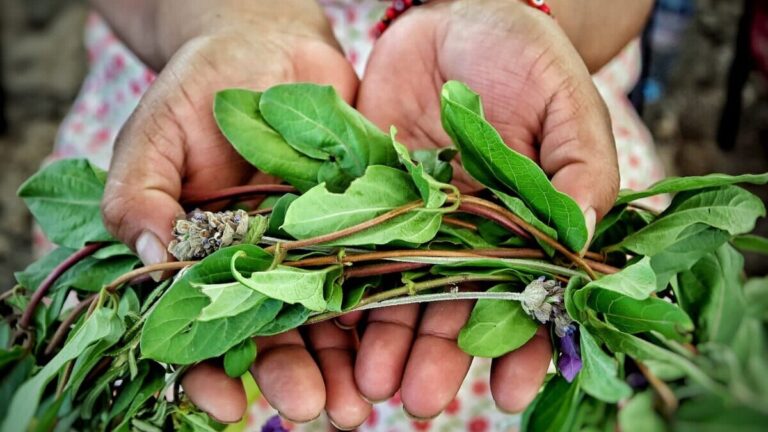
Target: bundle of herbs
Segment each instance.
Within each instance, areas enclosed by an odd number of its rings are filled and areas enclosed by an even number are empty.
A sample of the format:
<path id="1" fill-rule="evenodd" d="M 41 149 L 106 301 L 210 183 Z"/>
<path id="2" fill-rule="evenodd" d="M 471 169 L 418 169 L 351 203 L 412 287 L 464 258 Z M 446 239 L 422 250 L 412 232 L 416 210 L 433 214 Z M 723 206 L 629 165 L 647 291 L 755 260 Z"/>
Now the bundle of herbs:
<path id="1" fill-rule="evenodd" d="M 128 247 L 114 240 L 102 226 L 99 210 L 106 174 L 82 159 L 53 163 L 26 181 L 19 192 L 48 238 L 60 247 L 16 275 L 17 288 L 2 294 L 0 415 L 3 430 L 217 430 L 223 427 L 191 405 L 177 381 L 189 365 L 220 357 L 229 376 L 244 376 L 257 354 L 253 336 L 271 335 L 353 311 L 410 303 L 477 299 L 476 304 L 458 339 L 461 349 L 474 356 L 495 358 L 523 346 L 542 324 L 550 326 L 556 369 L 521 419 L 524 431 L 673 429 L 678 430 L 757 429 L 768 423 L 768 278 L 745 280 L 740 249 L 768 252 L 767 239 L 747 235 L 766 211 L 762 202 L 737 183 L 766 184 L 768 174 L 669 178 L 644 191 L 622 191 L 612 211 L 598 224 L 591 242 L 580 207 L 556 189 L 535 162 L 509 148 L 484 118 L 479 97 L 462 83 L 448 82 L 442 90 L 442 123 L 457 148 L 408 152 L 395 135 L 382 132 L 339 98 L 332 88 L 309 84 L 279 85 L 261 93 L 233 88 L 216 95 L 214 113 L 221 130 L 238 152 L 257 169 L 283 179 L 286 184 L 249 186 L 187 196 L 188 217 L 175 222 L 169 250 L 179 261 L 144 267 Z M 454 155 L 459 152 L 463 169 L 487 189 L 464 195 L 452 184 Z M 635 202 L 656 194 L 674 194 L 670 207 L 659 214 Z M 149 273 L 179 271 L 165 282 L 155 283 Z M 201 211 L 214 203 L 227 211 Z"/>

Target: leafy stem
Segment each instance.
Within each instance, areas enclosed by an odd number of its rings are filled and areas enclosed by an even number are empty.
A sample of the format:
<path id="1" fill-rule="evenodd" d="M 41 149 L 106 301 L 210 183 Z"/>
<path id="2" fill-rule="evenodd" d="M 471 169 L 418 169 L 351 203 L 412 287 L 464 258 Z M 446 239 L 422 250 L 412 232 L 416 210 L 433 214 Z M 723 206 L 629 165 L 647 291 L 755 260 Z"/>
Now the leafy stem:
<path id="1" fill-rule="evenodd" d="M 356 311 L 366 306 L 398 297 L 409 295 L 422 291 L 450 285 L 456 285 L 468 282 L 497 282 L 512 281 L 518 279 L 514 276 L 504 275 L 468 275 L 460 275 L 444 277 L 406 285 L 372 295 L 361 300 L 354 308 L 341 312 L 329 312 L 316 315 L 307 320 L 305 324 L 312 324 L 335 318 L 347 313 Z"/>
<path id="2" fill-rule="evenodd" d="M 260 185 L 247 185 L 227 188 L 211 192 L 202 192 L 189 194 L 182 203 L 186 206 L 191 207 L 198 206 L 215 202 L 238 198 L 247 198 L 261 195 L 274 194 L 294 193 L 298 191 L 293 186 L 277 184 L 262 184 Z"/>

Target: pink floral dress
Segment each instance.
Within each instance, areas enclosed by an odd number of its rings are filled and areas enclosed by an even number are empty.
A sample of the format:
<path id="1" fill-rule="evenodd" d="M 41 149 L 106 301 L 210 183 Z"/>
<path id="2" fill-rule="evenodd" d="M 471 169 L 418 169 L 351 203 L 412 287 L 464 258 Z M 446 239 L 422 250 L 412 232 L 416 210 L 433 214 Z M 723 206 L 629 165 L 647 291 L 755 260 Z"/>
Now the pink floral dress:
<path id="1" fill-rule="evenodd" d="M 87 22 L 85 38 L 90 70 L 72 109 L 61 126 L 51 158 L 86 157 L 100 167 L 108 167 L 116 135 L 156 75 L 138 60 L 116 37 L 97 15 L 91 15 Z M 626 97 L 638 78 L 640 66 L 639 43 L 629 45 L 622 53 L 595 76 L 594 80 L 610 111 L 618 151 L 622 187 L 643 188 L 664 177 L 662 166 L 655 152 L 652 138 Z M 476 432 L 516 430 L 519 420 L 517 416 L 503 414 L 498 411 L 490 395 L 489 385 L 490 361 L 476 358 L 458 395 L 438 418 L 427 422 L 412 420 L 405 415 L 398 395 L 375 406 L 370 417 L 358 430 L 364 431 L 461 431 Z M 387 2 L 368 0 L 320 0 L 349 61 L 353 64 L 359 75 L 363 74 L 366 62 L 374 42 L 369 31 L 382 14 Z M 246 418 L 247 430 L 260 430 L 261 425 L 276 412 L 261 397 L 249 410 Z M 303 425 L 284 424 L 288 430 L 319 431 L 331 429 L 326 420 L 322 418 Z M 655 198 L 647 204 L 659 207 L 664 205 L 664 198 Z"/>

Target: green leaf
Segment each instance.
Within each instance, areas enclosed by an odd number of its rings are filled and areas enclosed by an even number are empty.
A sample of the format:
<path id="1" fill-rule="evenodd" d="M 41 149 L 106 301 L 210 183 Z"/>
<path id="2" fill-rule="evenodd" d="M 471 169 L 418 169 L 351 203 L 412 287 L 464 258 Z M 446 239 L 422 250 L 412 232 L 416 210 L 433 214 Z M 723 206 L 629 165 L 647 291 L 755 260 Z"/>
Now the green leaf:
<path id="1" fill-rule="evenodd" d="M 455 148 L 445 147 L 438 149 L 427 149 L 414 150 L 411 154 L 413 160 L 425 169 L 423 170 L 437 181 L 445 183 L 450 183 L 453 178 L 453 169 L 451 162 L 458 152 Z"/>
<path id="2" fill-rule="evenodd" d="M 429 208 L 433 209 L 440 208 L 445 202 L 447 197 L 446 193 L 441 190 L 451 188 L 453 186 L 439 182 L 426 173 L 424 167 L 414 163 L 406 147 L 396 141 L 395 135 L 397 129 L 392 125 L 390 132 L 392 144 L 398 156 L 400 163 L 405 166 L 418 190 L 422 200 L 425 204 L 425 208 Z"/>
<path id="3" fill-rule="evenodd" d="M 327 304 L 324 295 L 324 286 L 328 273 L 336 269 L 332 266 L 323 270 L 307 270 L 298 268 L 282 266 L 266 271 L 258 271 L 251 273 L 249 278 L 244 277 L 236 268 L 235 264 L 243 253 L 236 253 L 232 256 L 231 265 L 232 273 L 237 281 L 245 286 L 270 298 L 276 299 L 291 304 L 299 303 L 313 311 L 325 311 Z"/>
<path id="4" fill-rule="evenodd" d="M 624 239 L 616 248 L 622 248 L 644 255 L 654 255 L 663 251 L 676 242 L 683 232 L 692 225 L 702 223 L 728 232 L 733 235 L 745 233 L 753 230 L 757 218 L 765 215 L 765 207 L 759 198 L 745 190 L 735 186 L 726 186 L 721 188 L 698 191 L 694 194 L 690 193 L 682 193 L 677 195 L 668 209 L 655 221 L 646 227 Z"/>
<path id="5" fill-rule="evenodd" d="M 122 393 L 115 405 L 123 406 L 128 405 L 128 409 L 119 411 L 115 410 L 111 411 L 110 418 L 114 415 L 123 415 L 121 423 L 113 430 L 118 431 L 129 431 L 128 425 L 135 415 L 141 410 L 145 403 L 151 399 L 164 388 L 165 384 L 164 376 L 165 372 L 162 368 L 150 366 L 149 370 L 146 377 L 140 387 L 136 392 L 132 391 L 124 397 Z"/>
<path id="6" fill-rule="evenodd" d="M 100 204 L 104 192 L 105 174 L 85 159 L 65 159 L 53 163 L 35 174 L 20 187 L 18 194 L 24 201 L 46 235 L 53 243 L 75 249 L 81 249 L 86 243 L 112 240 L 111 236 L 106 230 L 101 219 Z"/>
<path id="7" fill-rule="evenodd" d="M 662 432 L 668 430 L 662 418 L 654 409 L 654 396 L 652 391 L 648 390 L 637 394 L 620 410 L 618 415 L 620 428 L 622 432 Z"/>
<path id="8" fill-rule="evenodd" d="M 245 338 L 242 342 L 228 350 L 225 355 L 223 363 L 226 374 L 233 378 L 238 378 L 246 373 L 254 362 L 257 355 L 257 350 L 256 345 L 251 338 Z"/>
<path id="9" fill-rule="evenodd" d="M 211 284 L 192 284 L 210 299 L 210 303 L 202 309 L 197 318 L 199 322 L 212 321 L 232 317 L 242 314 L 255 307 L 265 299 L 264 295 L 238 282 L 229 282 L 231 283 Z"/>
<path id="10" fill-rule="evenodd" d="M 577 408 L 584 395 L 579 388 L 579 378 L 572 383 L 568 383 L 562 376 L 556 375 L 549 380 L 536 398 L 528 407 L 522 416 L 520 430 L 540 432 L 568 432 L 572 430 L 576 419 Z"/>
<path id="11" fill-rule="evenodd" d="M 222 133 L 242 157 L 261 171 L 281 178 L 301 191 L 306 191 L 318 183 L 318 175 L 322 162 L 303 155 L 290 146 L 263 118 L 259 108 L 261 93 L 242 89 L 230 89 L 217 92 L 214 102 L 214 117 Z"/>
<path id="12" fill-rule="evenodd" d="M 473 231 L 465 228 L 455 227 L 444 222 L 440 227 L 438 235 L 431 244 L 438 243 L 448 243 L 465 246 L 471 249 L 479 249 L 494 248 L 495 246 Z"/>
<path id="13" fill-rule="evenodd" d="M 487 300 L 480 300 L 475 304 L 469 319 L 460 332 L 458 339 L 459 347 L 465 352 L 473 356 L 493 358 L 499 357 L 522 346 L 534 336 L 539 326 L 525 312 L 519 302 L 511 301 Z M 487 290 L 491 292 L 512 292 L 514 287 L 508 284 L 502 284 Z"/>
<path id="14" fill-rule="evenodd" d="M 54 268 L 73 254 L 77 250 L 65 247 L 59 247 L 51 251 L 41 258 L 31 264 L 23 271 L 14 273 L 14 276 L 19 284 L 31 291 L 36 291 L 44 279 L 51 273 Z"/>
<path id="15" fill-rule="evenodd" d="M 211 303 L 210 297 L 201 291 L 200 286 L 233 282 L 230 264 L 234 254 L 241 251 L 248 255 L 237 259 L 237 269 L 245 278 L 252 272 L 265 271 L 271 264 L 273 257 L 257 246 L 249 245 L 240 245 L 221 249 L 190 268 L 168 289 L 147 318 L 142 331 L 141 350 L 143 356 L 163 363 L 188 364 L 219 356 L 244 339 L 252 336 L 262 327 L 274 319 L 282 306 L 280 301 L 265 298 L 250 309 L 236 315 L 208 321 L 199 321 L 202 311 Z"/>
<path id="16" fill-rule="evenodd" d="M 762 278 L 753 278 L 748 280 L 744 285 L 744 295 L 746 300 L 746 304 L 750 315 L 765 322 L 768 322 L 768 277 L 764 277 Z"/>
<path id="17" fill-rule="evenodd" d="M 728 241 L 730 235 L 725 231 L 702 224 L 694 224 L 683 230 L 679 235 L 676 241 L 661 252 L 651 257 L 651 266 L 656 274 L 657 280 L 657 291 L 664 289 L 675 274 L 688 270 L 702 258 L 717 249 Z"/>
<path id="18" fill-rule="evenodd" d="M 674 419 L 673 430 L 683 432 L 719 432 L 728 431 L 751 432 L 763 432 L 768 421 L 768 416 L 754 411 L 746 407 L 731 403 L 726 399 L 706 396 L 694 398 L 682 404 Z"/>
<path id="19" fill-rule="evenodd" d="M 294 305 L 285 304 L 274 320 L 266 324 L 256 332 L 255 336 L 269 336 L 281 333 L 298 327 L 304 323 L 312 312 L 301 304 L 292 304 Z"/>
<path id="20" fill-rule="evenodd" d="M 645 299 L 656 290 L 656 278 L 649 257 L 643 257 L 641 260 L 624 268 L 620 272 L 604 276 L 587 284 L 583 290 L 587 290 L 598 288 L 611 291 L 639 300 Z"/>
<path id="21" fill-rule="evenodd" d="M 739 276 L 743 270 L 743 257 L 728 244 L 722 246 L 713 254 L 707 256 L 702 259 L 688 271 L 680 274 L 676 294 L 678 302 L 692 318 L 696 324 L 696 334 L 699 340 L 724 343 L 730 342 L 738 329 L 746 308 L 746 304 Z"/>
<path id="22" fill-rule="evenodd" d="M 267 230 L 268 235 L 284 238 L 291 237 L 282 228 L 288 208 L 300 196 L 293 194 L 285 194 L 276 202 L 269 217 L 269 222 Z"/>
<path id="23" fill-rule="evenodd" d="M 498 197 L 506 207 L 523 220 L 554 239 L 558 238 L 557 231 L 545 224 L 534 215 L 528 208 L 523 201 L 497 190 L 493 190 L 494 195 Z M 554 248 L 545 242 L 536 239 L 541 248 L 550 256 L 554 255 Z"/>
<path id="24" fill-rule="evenodd" d="M 768 255 L 768 238 L 755 235 L 741 235 L 733 238 L 732 243 L 736 248 L 742 251 L 747 252 L 759 253 L 761 254 Z"/>
<path id="25" fill-rule="evenodd" d="M 450 81 L 444 85 L 441 95 L 443 127 L 461 152 L 463 165 L 467 172 L 484 185 L 493 189 L 506 192 L 511 191 L 522 199 L 545 224 L 556 229 L 562 242 L 573 251 L 580 251 L 587 242 L 587 230 L 581 209 L 570 197 L 556 190 L 540 167 L 532 160 L 516 152 L 506 145 L 498 133 L 483 117 L 479 96 L 463 84 L 455 81 Z"/>
<path id="26" fill-rule="evenodd" d="M 369 289 L 379 287 L 381 283 L 382 277 L 380 276 L 376 276 L 367 278 L 348 280 L 350 281 L 345 281 L 344 289 L 345 291 L 341 310 L 346 311 L 357 306 L 364 294 Z"/>
<path id="27" fill-rule="evenodd" d="M 579 382 L 584 392 L 602 401 L 615 403 L 632 395 L 632 390 L 625 382 L 617 377 L 618 367 L 616 360 L 606 354 L 586 328 L 582 327 L 580 331 L 580 345 L 583 367 L 579 375 Z"/>
<path id="28" fill-rule="evenodd" d="M 259 103 L 259 107 L 265 119 L 275 130 L 279 132 L 292 147 L 310 157 L 327 161 L 351 179 L 362 176 L 369 165 L 382 165 L 397 166 L 397 157 L 389 141 L 389 137 L 338 96 L 333 87 L 306 83 L 277 85 L 265 91 Z"/>
<path id="29" fill-rule="evenodd" d="M 136 256 L 130 248 L 124 244 L 115 242 L 104 247 L 96 251 L 91 257 L 102 260 L 103 259 L 107 259 L 118 256 Z"/>
<path id="30" fill-rule="evenodd" d="M 102 341 L 114 344 L 123 332 L 123 323 L 113 310 L 101 308 L 95 311 L 78 331 L 64 346 L 55 357 L 48 362 L 45 367 L 18 388 L 13 397 L 8 410 L 14 415 L 6 417 L 2 425 L 3 431 L 12 432 L 26 429 L 35 414 L 44 390 L 49 381 L 57 374 L 66 363 L 78 357 L 88 348 Z"/>
<path id="31" fill-rule="evenodd" d="M 622 190 L 619 195 L 616 204 L 622 204 L 627 203 L 647 197 L 667 193 L 673 193 L 736 184 L 740 183 L 763 184 L 768 183 L 768 173 L 762 174 L 748 174 L 736 176 L 732 176 L 716 173 L 704 176 L 692 177 L 669 177 L 662 180 L 653 185 L 646 190 L 638 192 L 630 190 Z"/>
<path id="32" fill-rule="evenodd" d="M 643 300 L 638 300 L 607 290 L 598 289 L 590 292 L 587 303 L 590 308 L 603 314 L 606 321 L 621 331 L 631 334 L 654 331 L 659 333 L 668 338 L 682 342 L 687 342 L 687 335 L 694 330 L 693 324 L 687 314 L 677 305 L 661 299 L 650 297 Z"/>
<path id="33" fill-rule="evenodd" d="M 0 381 L 0 396 L 4 402 L 0 406 L 0 418 L 5 418 L 7 422 L 11 416 L 7 414 L 11 404 L 6 402 L 11 400 L 15 392 L 26 380 L 35 367 L 35 358 L 31 355 L 26 355 L 11 368 L 4 369 L 2 378 Z"/>
<path id="34" fill-rule="evenodd" d="M 370 166 L 363 177 L 354 180 L 344 193 L 338 194 L 330 192 L 322 185 L 317 186 L 294 201 L 288 209 L 283 226 L 284 230 L 298 239 L 310 238 L 338 231 L 370 220 L 387 212 L 420 199 L 419 195 L 409 175 L 401 170 L 383 166 Z M 441 221 L 441 213 L 433 212 L 412 211 L 366 230 L 326 244 L 351 246 L 356 245 L 385 244 L 397 240 L 413 243 L 423 243 L 432 239 L 438 231 Z"/>

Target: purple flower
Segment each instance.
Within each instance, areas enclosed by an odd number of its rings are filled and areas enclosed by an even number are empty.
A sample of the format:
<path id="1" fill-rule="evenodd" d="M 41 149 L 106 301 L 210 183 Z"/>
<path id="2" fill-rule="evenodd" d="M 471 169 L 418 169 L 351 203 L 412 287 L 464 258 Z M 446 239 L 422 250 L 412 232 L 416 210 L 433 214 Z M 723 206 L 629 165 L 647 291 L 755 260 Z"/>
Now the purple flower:
<path id="1" fill-rule="evenodd" d="M 273 415 L 262 427 L 260 432 L 289 432 L 285 427 L 284 429 L 280 416 L 278 415 Z"/>
<path id="2" fill-rule="evenodd" d="M 578 332 L 574 326 L 570 326 L 565 335 L 559 338 L 559 358 L 557 364 L 559 371 L 568 382 L 572 382 L 582 367 L 582 362 L 580 356 L 578 339 Z"/>

